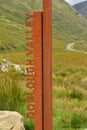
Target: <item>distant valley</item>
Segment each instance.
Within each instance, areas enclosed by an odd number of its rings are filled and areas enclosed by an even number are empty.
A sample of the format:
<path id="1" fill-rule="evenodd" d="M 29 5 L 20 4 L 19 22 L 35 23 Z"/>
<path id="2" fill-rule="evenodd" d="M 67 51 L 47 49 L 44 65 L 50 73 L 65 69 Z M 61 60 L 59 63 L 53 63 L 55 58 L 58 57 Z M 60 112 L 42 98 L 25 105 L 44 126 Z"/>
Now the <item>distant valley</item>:
<path id="1" fill-rule="evenodd" d="M 4 1 L 6 0 L 0 0 L 0 49 L 1 51 L 8 50 L 8 51 L 10 50 L 14 51 L 15 50 L 24 50 L 25 46 L 25 30 L 24 23 L 25 13 L 31 13 L 35 11 L 42 11 L 41 0 L 36 1 L 32 2 L 29 0 L 24 1 L 24 0 L 21 1 L 15 0 Z M 73 7 L 69 6 L 64 0 L 53 0 L 53 45 L 56 44 L 56 46 L 59 42 L 61 45 L 61 41 L 64 43 L 71 43 L 71 42 L 83 39 L 87 39 L 86 37 L 87 31 L 87 19 L 76 11 Z"/>

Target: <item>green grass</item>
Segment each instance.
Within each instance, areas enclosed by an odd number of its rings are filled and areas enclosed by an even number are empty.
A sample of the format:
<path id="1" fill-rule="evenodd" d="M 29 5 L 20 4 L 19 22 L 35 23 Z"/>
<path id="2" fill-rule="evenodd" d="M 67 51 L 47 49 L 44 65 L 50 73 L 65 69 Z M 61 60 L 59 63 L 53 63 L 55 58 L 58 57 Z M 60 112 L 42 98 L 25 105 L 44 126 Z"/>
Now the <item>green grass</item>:
<path id="1" fill-rule="evenodd" d="M 11 22 L 6 22 L 6 20 L 2 20 L 2 18 L 0 18 L 0 26 L 1 24 L 0 29 L 0 51 L 6 51 L 7 50 L 8 51 L 13 50 L 11 51 L 20 50 L 24 50 L 25 46 L 25 42 L 24 38 L 25 40 L 25 35 L 24 26 L 20 24 L 10 21 Z"/>
<path id="2" fill-rule="evenodd" d="M 0 70 L 0 110 L 5 110 L 16 111 L 20 113 L 22 116 L 23 114 L 24 120 L 24 125 L 26 129 L 27 130 L 33 130 L 34 126 L 34 124 L 33 120 L 27 119 L 26 116 L 27 111 L 26 108 L 26 89 L 25 85 L 24 81 L 25 83 L 25 78 L 24 76 L 19 74 L 19 73 L 10 72 L 6 74 L 7 73 L 2 73 Z"/>
<path id="3" fill-rule="evenodd" d="M 2 74 L 1 78 L 0 79 L 1 79 L 0 82 L 0 109 L 3 110 L 3 109 L 6 110 L 13 110 L 17 111 L 19 108 L 19 107 L 22 103 L 23 101 L 24 103 L 24 95 L 22 99 L 23 92 L 21 87 L 17 85 L 19 84 L 17 82 L 18 78 L 17 80 L 14 79 L 16 78 L 9 75 L 6 76 L 5 74 Z"/>
<path id="4" fill-rule="evenodd" d="M 83 52 L 83 51 L 87 52 L 87 41 L 86 40 L 82 40 L 77 42 L 76 43 L 74 47 L 76 50 L 79 50 Z"/>
<path id="5" fill-rule="evenodd" d="M 53 92 L 53 126 L 54 130 L 84 130 L 87 126 L 87 101 L 86 102 L 87 96 L 87 65 L 86 58 L 87 60 L 87 55 L 83 54 L 75 53 L 68 52 L 63 50 L 64 44 L 63 40 L 58 43 L 61 45 L 58 52 L 56 48 L 56 44 L 53 45 Z M 3 110 L 5 106 L 6 107 L 5 109 L 9 110 L 13 110 L 17 111 L 22 114 L 25 118 L 24 118 L 26 130 L 33 130 L 34 128 L 34 122 L 31 120 L 26 118 L 26 112 L 27 114 L 26 105 L 26 99 L 25 101 L 26 96 L 25 91 L 26 91 L 25 86 L 25 80 L 23 75 L 17 74 L 13 72 L 8 73 L 8 74 L 0 72 L 1 76 L 2 78 L 3 76 L 3 80 L 0 81 L 2 85 L 2 88 L 7 88 L 9 89 L 4 89 L 3 93 L 2 92 L 3 89 L 0 89 L 1 94 L 4 96 L 2 103 L 4 104 L 9 101 L 8 92 L 13 96 L 13 98 L 10 96 L 11 99 L 8 105 L 4 105 L 0 104 Z M 24 64 L 25 62 L 25 53 L 23 52 L 12 52 L 8 53 L 1 53 L 0 56 L 0 60 L 4 58 L 5 58 L 13 62 L 14 63 Z M 16 98 L 18 99 L 15 102 L 15 97 L 13 93 L 17 92 Z M 3 83 L 1 82 L 4 81 Z M 13 58 L 14 56 L 14 60 Z"/>
<path id="6" fill-rule="evenodd" d="M 24 51 L 12 51 L 14 52 L 11 51 L 9 52 L 4 52 L 0 53 L 0 61 L 1 63 L 2 59 L 6 59 L 10 61 L 11 62 L 18 64 L 20 64 L 24 65 L 26 60 L 26 52 Z"/>
<path id="7" fill-rule="evenodd" d="M 57 43 L 54 47 L 53 45 L 53 125 L 54 123 L 53 128 L 55 130 L 84 130 L 87 126 L 87 88 L 87 54 L 76 53 L 64 51 L 57 51 L 56 48 L 58 47 Z M 63 46 L 64 48 L 63 44 L 59 46 L 62 48 Z M 61 43 L 60 41 L 59 45 Z"/>

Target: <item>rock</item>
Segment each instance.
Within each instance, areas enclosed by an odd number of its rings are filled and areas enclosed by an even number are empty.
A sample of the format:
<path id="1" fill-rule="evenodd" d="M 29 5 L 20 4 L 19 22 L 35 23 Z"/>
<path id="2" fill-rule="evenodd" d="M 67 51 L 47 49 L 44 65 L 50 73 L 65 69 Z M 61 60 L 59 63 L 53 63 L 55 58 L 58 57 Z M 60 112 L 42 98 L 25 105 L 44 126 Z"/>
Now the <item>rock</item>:
<path id="1" fill-rule="evenodd" d="M 2 72 L 7 72 L 11 71 L 11 67 L 12 68 L 16 71 L 23 74 L 26 74 L 26 69 L 24 65 L 21 65 L 12 63 L 6 59 L 2 59 L 2 62 L 0 64 L 0 68 Z"/>
<path id="2" fill-rule="evenodd" d="M 25 130 L 24 126 L 23 125 L 23 115 L 22 117 L 19 113 L 11 111 L 0 111 L 0 130 Z"/>

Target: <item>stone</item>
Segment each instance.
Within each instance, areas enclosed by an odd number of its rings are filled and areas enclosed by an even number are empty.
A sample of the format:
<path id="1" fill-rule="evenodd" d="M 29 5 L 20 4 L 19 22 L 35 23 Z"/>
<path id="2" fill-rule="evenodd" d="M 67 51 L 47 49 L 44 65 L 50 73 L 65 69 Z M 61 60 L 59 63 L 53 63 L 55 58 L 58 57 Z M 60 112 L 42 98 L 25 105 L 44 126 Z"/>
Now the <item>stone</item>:
<path id="1" fill-rule="evenodd" d="M 23 116 L 16 112 L 12 111 L 0 111 L 0 130 L 25 130 L 23 123 L 24 123 L 23 120 L 24 119 Z"/>

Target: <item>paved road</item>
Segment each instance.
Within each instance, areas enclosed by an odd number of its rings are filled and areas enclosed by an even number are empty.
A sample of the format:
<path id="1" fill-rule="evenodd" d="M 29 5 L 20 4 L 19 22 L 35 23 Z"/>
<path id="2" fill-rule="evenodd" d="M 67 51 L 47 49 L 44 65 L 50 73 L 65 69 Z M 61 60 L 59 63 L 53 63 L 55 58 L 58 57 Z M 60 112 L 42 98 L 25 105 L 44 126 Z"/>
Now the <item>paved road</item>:
<path id="1" fill-rule="evenodd" d="M 67 45 L 66 49 L 70 51 L 80 53 L 87 54 L 87 52 L 78 50 L 75 50 L 74 47 L 75 43 L 71 43 Z"/>

